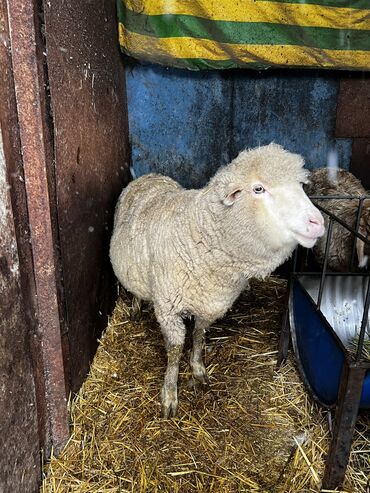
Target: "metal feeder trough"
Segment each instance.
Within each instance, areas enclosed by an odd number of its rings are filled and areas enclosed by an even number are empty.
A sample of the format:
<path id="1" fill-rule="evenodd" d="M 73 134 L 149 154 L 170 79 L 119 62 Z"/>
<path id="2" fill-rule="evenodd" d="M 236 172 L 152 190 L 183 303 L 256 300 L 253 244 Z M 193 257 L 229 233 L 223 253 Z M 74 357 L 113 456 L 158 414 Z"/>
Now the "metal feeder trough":
<path id="1" fill-rule="evenodd" d="M 282 363 L 287 356 L 290 334 L 299 371 L 306 387 L 316 401 L 325 407 L 335 409 L 335 416 L 331 442 L 327 458 L 323 482 L 323 489 L 334 489 L 342 484 L 348 462 L 355 425 L 359 409 L 370 409 L 370 360 L 364 350 L 364 344 L 370 347 L 369 311 L 370 301 L 370 271 L 360 272 L 353 268 L 355 256 L 356 237 L 370 245 L 370 241 L 358 232 L 363 205 L 363 201 L 369 197 L 334 196 L 321 197 L 311 197 L 312 200 L 358 200 L 358 209 L 355 230 L 319 204 L 314 204 L 328 217 L 327 236 L 324 260 L 322 269 L 315 272 L 307 272 L 309 252 L 302 256 L 303 248 L 297 249 L 294 256 L 293 267 L 288 290 L 288 308 L 283 324 L 279 347 L 278 364 Z M 333 226 L 335 222 L 348 230 L 353 236 L 353 245 L 349 268 L 347 273 L 329 272 L 327 268 Z"/>
<path id="2" fill-rule="evenodd" d="M 324 406 L 331 407 L 337 403 L 340 384 L 344 363 L 351 364 L 355 358 L 348 348 L 354 337 L 359 338 L 369 280 L 368 276 L 327 275 L 320 306 L 318 308 L 318 300 L 321 280 L 320 276 L 294 275 L 289 303 L 290 323 L 293 346 L 299 370 L 306 386 L 317 401 Z M 359 407 L 370 409 L 370 361 L 362 364 L 368 367 L 363 383 Z M 369 332 L 365 332 L 365 337 L 369 338 Z"/>

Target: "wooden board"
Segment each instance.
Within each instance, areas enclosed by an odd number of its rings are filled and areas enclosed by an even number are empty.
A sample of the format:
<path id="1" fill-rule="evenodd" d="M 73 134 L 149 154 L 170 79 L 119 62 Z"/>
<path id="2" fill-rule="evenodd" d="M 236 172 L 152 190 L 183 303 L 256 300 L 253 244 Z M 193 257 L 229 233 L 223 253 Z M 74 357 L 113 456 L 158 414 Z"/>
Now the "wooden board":
<path id="1" fill-rule="evenodd" d="M 353 142 L 353 147 L 351 165 L 350 169 L 353 174 L 360 179 L 364 187 L 368 190 L 370 190 L 370 138 L 356 138 Z"/>
<path id="2" fill-rule="evenodd" d="M 52 445 L 57 452 L 68 437 L 67 402 L 69 391 L 77 389 L 86 374 L 102 327 L 106 325 L 109 312 L 116 295 L 115 280 L 109 264 L 108 248 L 115 203 L 124 184 L 128 182 L 126 106 L 122 59 L 118 50 L 114 2 L 90 1 L 88 10 L 85 3 L 46 1 L 43 13 L 37 0 L 0 0 L 0 119 L 2 140 L 0 147 L 0 221 L 0 392 L 0 433 L 6 452 L 0 456 L 0 491 L 37 492 L 40 476 L 40 447 L 48 455 Z"/>
<path id="3" fill-rule="evenodd" d="M 28 493 L 36 490 L 40 473 L 39 462 L 39 446 L 35 388 L 30 351 L 29 328 L 25 312 L 21 289 L 19 263 L 14 225 L 12 218 L 10 199 L 7 189 L 5 161 L 2 138 L 0 133 L 0 305 L 1 309 L 0 328 L 0 424 L 2 452 L 0 456 L 0 491 L 6 493 L 14 491 L 21 493 Z"/>
<path id="4" fill-rule="evenodd" d="M 108 248 L 115 202 L 123 186 L 128 181 L 127 150 L 127 122 L 123 65 L 118 47 L 114 0 L 103 2 L 97 0 L 87 3 L 83 0 L 69 0 L 62 2 L 44 1 L 45 33 L 54 135 L 55 161 L 55 189 L 58 208 L 57 218 L 58 223 L 66 315 L 66 329 L 69 342 L 68 357 L 68 387 L 74 390 L 78 388 L 87 372 L 101 330 L 106 324 L 115 294 L 115 281 L 109 263 Z"/>
<path id="5" fill-rule="evenodd" d="M 337 107 L 336 137 L 359 138 L 370 137 L 370 74 L 360 73 L 343 76 L 340 82 Z"/>
<path id="6" fill-rule="evenodd" d="M 27 305 L 22 292 L 20 265 L 17 242 L 17 233 L 13 215 L 12 197 L 19 196 L 18 220 L 22 215 L 22 190 L 23 186 L 20 180 L 19 170 L 20 156 L 17 149 L 18 139 L 16 114 L 12 112 L 15 102 L 12 90 L 12 75 L 10 67 L 10 57 L 7 47 L 8 36 L 5 0 L 0 0 L 0 36 L 6 42 L 0 44 L 0 65 L 2 69 L 0 73 L 0 312 L 0 429 L 2 453 L 0 453 L 0 491 L 6 493 L 16 491 L 20 493 L 36 492 L 40 473 L 38 425 L 36 410 L 36 390 L 31 358 L 31 327 L 26 312 Z"/>

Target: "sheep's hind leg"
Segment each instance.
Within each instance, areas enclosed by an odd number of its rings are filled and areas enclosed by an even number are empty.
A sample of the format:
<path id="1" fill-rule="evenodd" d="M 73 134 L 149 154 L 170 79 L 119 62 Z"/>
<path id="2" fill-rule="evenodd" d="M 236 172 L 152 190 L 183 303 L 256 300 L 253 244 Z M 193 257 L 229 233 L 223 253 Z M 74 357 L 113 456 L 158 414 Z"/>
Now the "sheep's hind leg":
<path id="1" fill-rule="evenodd" d="M 205 331 L 210 324 L 200 318 L 195 317 L 195 324 L 193 334 L 193 347 L 190 360 L 192 371 L 194 378 L 204 384 L 209 384 L 209 378 L 205 367 L 203 362 L 202 355 L 203 348 L 204 342 L 204 337 Z"/>
<path id="2" fill-rule="evenodd" d="M 177 389 L 177 385 L 179 369 L 179 365 L 182 354 L 184 344 L 186 328 L 182 319 L 180 316 L 174 316 L 161 318 L 157 316 L 165 341 L 167 353 L 167 366 L 163 386 L 161 392 L 161 397 L 162 417 L 167 418 L 176 415 L 178 404 Z"/>

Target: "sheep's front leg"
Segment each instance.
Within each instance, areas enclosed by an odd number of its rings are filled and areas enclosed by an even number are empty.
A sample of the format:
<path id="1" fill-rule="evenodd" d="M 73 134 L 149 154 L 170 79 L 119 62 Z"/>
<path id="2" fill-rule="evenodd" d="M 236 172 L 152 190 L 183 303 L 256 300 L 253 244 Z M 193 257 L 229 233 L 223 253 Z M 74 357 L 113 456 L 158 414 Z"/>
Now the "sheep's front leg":
<path id="1" fill-rule="evenodd" d="M 193 347 L 190 360 L 193 376 L 203 384 L 209 384 L 209 378 L 205 367 L 203 362 L 202 355 L 203 348 L 204 342 L 204 338 L 205 330 L 209 327 L 209 323 L 198 317 L 195 317 L 195 324 L 193 334 Z"/>
<path id="2" fill-rule="evenodd" d="M 167 353 L 167 366 L 163 386 L 161 392 L 161 397 L 162 417 L 168 418 L 176 414 L 178 405 L 177 390 L 177 385 L 179 369 L 179 365 L 182 354 L 184 344 L 186 329 L 182 318 L 178 316 L 174 316 L 162 318 L 157 316 L 165 341 Z"/>

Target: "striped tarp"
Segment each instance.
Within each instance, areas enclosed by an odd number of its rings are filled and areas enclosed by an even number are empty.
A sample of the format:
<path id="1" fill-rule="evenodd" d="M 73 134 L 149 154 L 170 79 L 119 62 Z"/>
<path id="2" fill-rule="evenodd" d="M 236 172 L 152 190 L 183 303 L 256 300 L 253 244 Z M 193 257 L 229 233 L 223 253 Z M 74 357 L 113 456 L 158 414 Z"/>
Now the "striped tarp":
<path id="1" fill-rule="evenodd" d="M 270 67 L 316 67 L 338 69 L 370 70 L 370 0 L 152 0 L 118 0 L 119 34 L 121 48 L 127 54 L 140 60 L 171 66 L 196 70 L 205 69 L 247 67 L 262 69 Z"/>

